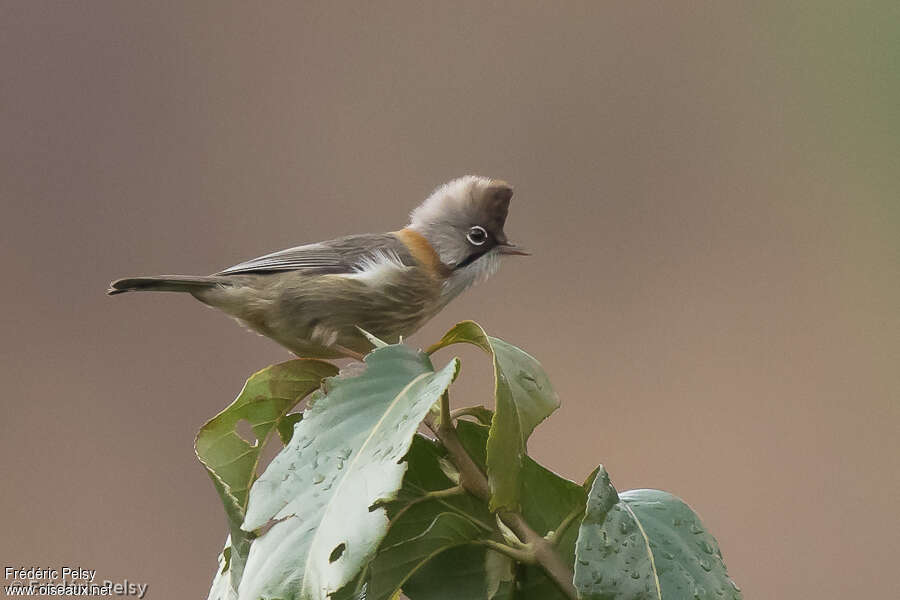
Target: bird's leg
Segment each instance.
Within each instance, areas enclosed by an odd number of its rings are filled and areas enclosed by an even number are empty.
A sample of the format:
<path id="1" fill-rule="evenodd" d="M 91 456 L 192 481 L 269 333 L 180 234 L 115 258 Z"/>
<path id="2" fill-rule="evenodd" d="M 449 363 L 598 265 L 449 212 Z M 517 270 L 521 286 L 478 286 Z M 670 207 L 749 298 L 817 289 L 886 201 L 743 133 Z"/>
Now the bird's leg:
<path id="1" fill-rule="evenodd" d="M 364 362 L 364 356 L 363 354 L 350 349 L 338 344 L 333 344 L 331 347 L 348 357 L 356 360 L 360 362 Z"/>

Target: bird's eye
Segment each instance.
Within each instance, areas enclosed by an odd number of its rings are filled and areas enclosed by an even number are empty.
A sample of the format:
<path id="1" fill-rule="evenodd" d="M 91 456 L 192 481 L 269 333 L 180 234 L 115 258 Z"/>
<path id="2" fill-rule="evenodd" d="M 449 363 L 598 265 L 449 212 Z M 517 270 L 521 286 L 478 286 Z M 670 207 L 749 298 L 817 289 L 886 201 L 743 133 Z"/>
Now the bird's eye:
<path id="1" fill-rule="evenodd" d="M 482 245 L 487 241 L 488 237 L 486 230 L 483 227 L 475 225 L 477 226 L 472 226 L 467 235 L 468 241 L 474 245 L 478 246 Z"/>

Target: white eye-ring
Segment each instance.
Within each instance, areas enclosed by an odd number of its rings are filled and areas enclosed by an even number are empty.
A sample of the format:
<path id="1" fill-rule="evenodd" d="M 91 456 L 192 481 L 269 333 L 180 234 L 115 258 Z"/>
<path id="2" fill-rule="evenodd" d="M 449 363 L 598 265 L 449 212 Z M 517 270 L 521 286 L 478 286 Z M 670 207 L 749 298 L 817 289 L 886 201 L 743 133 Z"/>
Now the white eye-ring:
<path id="1" fill-rule="evenodd" d="M 488 235 L 486 231 L 483 227 L 477 225 L 472 227 L 471 227 L 467 235 L 468 241 L 474 245 L 479 246 L 483 245 L 488 239 Z"/>

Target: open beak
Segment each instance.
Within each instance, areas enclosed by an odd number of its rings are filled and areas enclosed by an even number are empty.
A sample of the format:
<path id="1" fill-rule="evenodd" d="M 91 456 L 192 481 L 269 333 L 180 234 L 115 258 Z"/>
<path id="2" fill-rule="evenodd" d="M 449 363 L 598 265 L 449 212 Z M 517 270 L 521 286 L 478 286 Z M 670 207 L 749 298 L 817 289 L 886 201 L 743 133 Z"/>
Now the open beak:
<path id="1" fill-rule="evenodd" d="M 524 256 L 531 255 L 531 253 L 524 249 L 512 243 L 506 243 L 498 246 L 498 250 L 500 254 L 507 255 L 522 255 Z"/>

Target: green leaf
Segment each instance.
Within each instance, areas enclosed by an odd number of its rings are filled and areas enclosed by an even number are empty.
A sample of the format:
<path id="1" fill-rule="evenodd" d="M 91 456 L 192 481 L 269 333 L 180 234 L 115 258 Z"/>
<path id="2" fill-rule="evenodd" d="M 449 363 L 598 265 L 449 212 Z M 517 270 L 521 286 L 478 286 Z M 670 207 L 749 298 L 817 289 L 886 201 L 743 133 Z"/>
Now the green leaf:
<path id="1" fill-rule="evenodd" d="M 447 600 L 488 598 L 494 600 L 566 600 L 565 596 L 538 566 L 519 565 L 513 569 L 514 581 L 496 571 L 499 567 L 496 554 L 479 546 L 467 545 L 443 552 L 410 576 L 403 586 L 404 593 L 413 600 Z M 521 474 L 524 493 L 522 511 L 526 519 L 542 535 L 554 529 L 574 511 L 583 512 L 587 496 L 584 487 L 559 476 L 526 457 Z M 449 510 L 449 506 L 483 522 L 485 531 L 496 528 L 487 507 L 472 496 L 467 494 L 440 499 L 443 508 L 434 508 L 435 499 L 414 505 L 392 522 L 388 540 L 400 529 L 409 537 L 421 531 L 428 525 L 427 518 L 436 514 L 425 511 L 430 505 L 432 511 Z M 410 467 L 406 479 L 420 481 L 428 479 L 422 486 L 428 490 L 443 489 L 453 484 L 441 473 L 438 460 L 442 455 L 437 445 L 421 442 L 417 439 L 409 455 Z M 485 465 L 488 428 L 471 422 L 458 422 L 457 429 L 461 444 L 480 467 Z M 573 562 L 577 526 L 570 526 L 559 539 L 556 545 L 567 561 Z M 495 532 L 493 539 L 501 539 Z"/>
<path id="2" fill-rule="evenodd" d="M 428 494 L 453 488 L 455 484 L 443 472 L 440 461 L 444 459 L 443 449 L 436 443 L 417 434 L 407 455 L 408 468 L 399 497 L 386 506 L 391 521 L 389 531 L 371 567 L 372 576 L 368 590 L 370 598 L 390 598 L 402 585 L 408 598 L 450 599 L 483 597 L 485 588 L 484 569 L 485 548 L 479 546 L 447 547 L 432 561 L 409 562 L 406 569 L 395 568 L 398 557 L 404 557 L 406 543 L 416 540 L 421 548 L 422 537 L 441 515 L 452 515 L 467 522 L 478 531 L 477 539 L 492 537 L 494 519 L 484 502 L 466 493 L 435 497 Z M 482 573 L 481 577 L 472 577 L 472 571 Z"/>
<path id="3" fill-rule="evenodd" d="M 468 416 L 473 418 L 478 422 L 485 425 L 490 425 L 492 421 L 494 412 L 481 405 L 466 407 L 452 413 L 455 419 L 456 418 Z"/>
<path id="4" fill-rule="evenodd" d="M 536 426 L 558 408 L 559 400 L 539 362 L 525 352 L 499 339 L 488 336 L 479 325 L 471 321 L 465 321 L 456 325 L 436 344 L 427 350 L 429 354 L 454 343 L 468 343 L 477 346 L 493 357 L 495 376 L 495 412 L 492 422 L 487 447 L 487 475 L 491 491 L 490 506 L 491 511 L 507 510 L 519 511 L 521 488 L 521 471 L 526 458 L 527 440 Z"/>
<path id="5" fill-rule="evenodd" d="M 202 427 L 195 440 L 195 452 L 209 474 L 224 505 L 230 529 L 229 547 L 233 549 L 228 568 L 231 585 L 237 589 L 249 549 L 251 535 L 241 529 L 248 498 L 248 491 L 255 478 L 260 454 L 268 442 L 273 429 L 281 428 L 287 413 L 307 395 L 319 386 L 323 378 L 337 374 L 337 368 L 331 364 L 320 360 L 297 359 L 271 366 L 252 375 L 234 402 Z M 251 442 L 243 439 L 236 430 L 240 421 L 247 421 L 257 439 Z"/>
<path id="6" fill-rule="evenodd" d="M 418 535 L 424 531 L 439 513 L 450 512 L 465 516 L 487 532 L 493 531 L 494 516 L 487 510 L 486 504 L 468 493 L 431 497 L 429 493 L 446 491 L 456 485 L 442 469 L 441 462 L 445 458 L 443 449 L 437 442 L 416 434 L 406 458 L 408 469 L 403 481 L 403 486 L 396 500 L 386 505 L 391 523 L 384 545 L 391 545 Z"/>
<path id="7" fill-rule="evenodd" d="M 365 358 L 366 369 L 356 377 L 335 377 L 324 382 L 328 393 L 314 395 L 290 442 L 252 487 L 243 529 L 249 532 L 275 520 L 270 529 L 253 542 L 238 592 L 241 600 L 256 600 L 261 597 L 321 600 L 350 583 L 370 560 L 386 532 L 389 523 L 382 504 L 396 497 L 408 465 L 402 460 L 423 417 L 455 378 L 459 362 L 455 360 L 436 373 L 426 355 L 401 344 L 376 349 Z"/>
<path id="8" fill-rule="evenodd" d="M 606 600 L 613 597 L 619 600 L 671 599 L 692 598 L 698 600 L 741 599 L 740 591 L 728 576 L 716 540 L 706 530 L 691 508 L 675 496 L 658 490 L 633 490 L 619 495 L 610 482 L 607 472 L 601 466 L 591 487 L 586 512 L 578 533 L 574 582 L 580 597 L 586 600 Z"/>
<path id="9" fill-rule="evenodd" d="M 496 551 L 488 550 L 484 560 L 486 580 L 486 598 L 489 600 L 498 600 L 509 597 L 513 592 L 515 585 L 515 561 L 506 555 Z"/>
<path id="10" fill-rule="evenodd" d="M 353 580 L 346 585 L 345 587 L 329 596 L 329 600 L 367 600 L 367 592 L 365 584 L 360 582 L 357 580 Z"/>
<path id="11" fill-rule="evenodd" d="M 291 413 L 284 416 L 284 417 L 279 423 L 277 427 L 278 434 L 284 446 L 290 442 L 296 423 L 302 419 L 302 413 Z"/>
<path id="12" fill-rule="evenodd" d="M 485 546 L 467 545 L 447 550 L 438 555 L 414 573 L 403 585 L 403 594 L 411 600 L 485 600 L 487 587 L 486 570 L 486 558 L 489 551 Z"/>
<path id="13" fill-rule="evenodd" d="M 358 326 L 357 325 L 357 330 L 364 335 L 374 348 L 380 348 L 385 347 L 389 345 L 386 341 L 382 340 L 373 334 Z"/>
<path id="14" fill-rule="evenodd" d="M 219 565 L 208 595 L 208 600 L 237 600 L 237 594 L 231 582 L 230 571 L 230 561 L 232 552 L 230 535 L 223 551 L 219 556 Z"/>
<path id="15" fill-rule="evenodd" d="M 555 530 L 574 511 L 583 512 L 587 499 L 585 488 L 550 471 L 529 457 L 525 458 L 521 474 L 523 495 L 521 513 L 534 530 L 543 535 Z M 521 565 L 516 574 L 516 600 L 565 600 L 566 596 L 559 589 L 553 581 L 548 578 L 540 567 L 533 565 Z M 458 422 L 457 429 L 462 444 L 479 466 L 484 466 L 486 459 L 485 446 L 486 428 L 470 422 Z M 575 543 L 578 531 L 576 527 L 570 525 L 558 539 L 556 545 L 566 562 L 574 563 Z"/>
<path id="16" fill-rule="evenodd" d="M 433 557 L 448 549 L 464 545 L 483 537 L 485 532 L 466 517 L 451 513 L 442 513 L 437 515 L 429 527 L 419 535 L 402 541 L 379 551 L 379 560 L 373 565 L 367 598 L 374 600 L 386 600 L 392 597 L 407 579 Z"/>
<path id="17" fill-rule="evenodd" d="M 543 535 L 556 528 L 566 517 L 569 513 L 585 506 L 587 495 L 584 487 L 553 472 L 526 456 L 523 465 L 521 476 L 524 494 L 521 512 L 524 518 L 535 531 Z M 484 468 L 487 460 L 486 443 L 489 451 L 490 438 L 487 427 L 472 422 L 460 421 L 457 424 L 457 434 L 463 446 L 479 467 Z"/>

